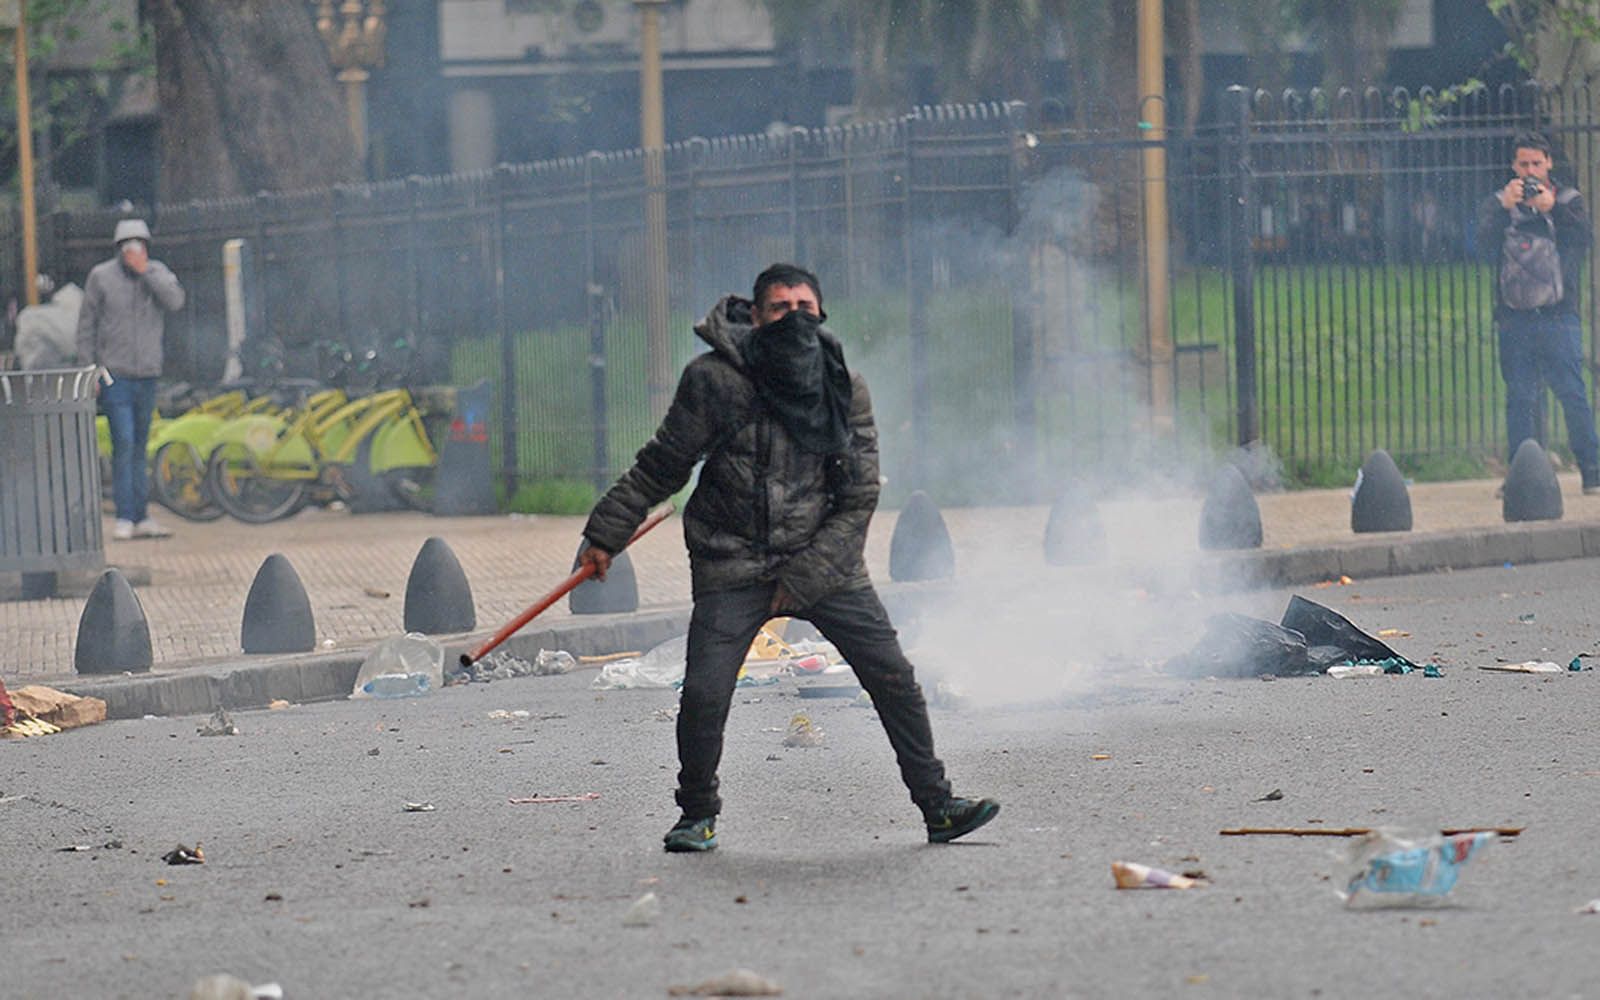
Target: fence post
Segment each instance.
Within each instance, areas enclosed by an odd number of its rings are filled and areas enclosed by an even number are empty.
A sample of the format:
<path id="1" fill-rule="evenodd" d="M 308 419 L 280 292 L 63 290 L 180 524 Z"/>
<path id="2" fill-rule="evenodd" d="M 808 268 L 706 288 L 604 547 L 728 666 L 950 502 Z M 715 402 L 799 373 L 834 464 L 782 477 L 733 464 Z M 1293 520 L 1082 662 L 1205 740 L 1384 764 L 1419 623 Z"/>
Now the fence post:
<path id="1" fill-rule="evenodd" d="M 609 484 L 609 461 L 606 333 L 604 311 L 604 286 L 598 281 L 595 246 L 595 194 L 593 170 L 596 155 L 590 155 L 584 161 L 585 209 L 586 298 L 590 344 L 588 363 L 590 367 L 591 407 L 593 418 L 593 465 L 592 480 L 597 490 L 603 491 Z"/>
<path id="2" fill-rule="evenodd" d="M 790 259 L 802 263 L 803 266 L 814 267 L 814 264 L 805 262 L 805 245 L 801 232 L 799 206 L 799 171 L 796 136 L 802 130 L 792 127 L 786 134 L 786 152 L 788 160 L 788 207 L 791 244 Z"/>
<path id="3" fill-rule="evenodd" d="M 340 341 L 346 349 L 353 352 L 356 346 L 352 341 L 349 325 L 347 286 L 348 280 L 345 249 L 343 215 L 345 210 L 346 186 L 338 183 L 332 189 L 331 195 L 332 205 L 333 251 L 335 260 L 335 276 L 337 311 L 337 322 Z"/>
<path id="4" fill-rule="evenodd" d="M 1019 470 L 1018 495 L 1028 502 L 1036 499 L 1038 467 L 1037 454 L 1037 388 L 1036 323 L 1029 286 L 1029 266 L 1030 246 L 1028 252 L 1015 255 L 1007 279 L 1011 310 L 1013 419 Z M 1014 238 L 1021 236 L 1020 192 L 1025 181 L 1015 152 L 1025 139 L 1025 121 L 1021 121 L 1020 104 L 1005 108 L 1007 145 L 1014 154 L 1007 157 L 1007 232 Z"/>
<path id="5" fill-rule="evenodd" d="M 927 309 L 928 283 L 925 279 L 926 252 L 916 234 L 915 169 L 916 165 L 915 146 L 918 111 L 905 117 L 905 160 L 903 172 L 903 215 L 902 238 L 904 242 L 908 337 L 908 364 L 910 369 L 913 451 L 909 465 L 912 489 L 926 489 L 926 460 L 930 446 L 931 405 L 927 350 Z"/>
<path id="6" fill-rule="evenodd" d="M 263 353 L 277 353 L 278 362 L 282 363 L 281 352 L 277 352 L 278 340 L 270 330 L 270 289 L 269 267 L 272 258 L 267 240 L 267 209 L 271 196 L 268 191 L 258 191 L 253 201 L 256 274 L 259 288 L 251 301 L 250 314 L 247 318 L 247 329 L 253 332 L 255 340 L 248 355 L 257 366 L 264 360 Z"/>
<path id="7" fill-rule="evenodd" d="M 515 492 L 518 480 L 517 403 L 518 398 L 514 343 L 509 323 L 505 276 L 506 202 L 511 174 L 510 166 L 502 163 L 495 167 L 493 176 L 494 198 L 494 231 L 491 245 L 495 310 L 501 353 L 501 394 L 502 474 L 508 497 Z"/>
<path id="8" fill-rule="evenodd" d="M 1228 90 L 1235 103 L 1235 128 L 1228 162 L 1232 181 L 1229 227 L 1229 257 L 1231 269 L 1234 330 L 1237 442 L 1246 446 L 1260 438 L 1256 385 L 1256 352 L 1253 254 L 1251 246 L 1252 190 L 1249 146 L 1250 112 L 1250 90 L 1235 84 Z"/>
<path id="9" fill-rule="evenodd" d="M 407 308 L 409 326 L 408 339 L 414 352 L 420 352 L 424 325 L 423 320 L 421 281 L 422 276 L 419 207 L 422 178 L 414 174 L 408 176 L 405 181 L 407 196 L 407 261 L 410 279 L 406 284 Z"/>

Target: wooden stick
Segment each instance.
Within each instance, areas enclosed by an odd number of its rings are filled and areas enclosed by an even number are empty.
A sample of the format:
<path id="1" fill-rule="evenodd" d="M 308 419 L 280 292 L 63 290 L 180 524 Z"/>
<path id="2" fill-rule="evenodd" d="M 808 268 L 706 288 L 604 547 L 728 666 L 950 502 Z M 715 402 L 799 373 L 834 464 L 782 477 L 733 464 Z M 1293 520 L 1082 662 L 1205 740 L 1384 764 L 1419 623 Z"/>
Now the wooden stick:
<path id="1" fill-rule="evenodd" d="M 1359 827 L 1338 828 L 1334 827 L 1240 827 L 1219 830 L 1219 836 L 1241 836 L 1274 835 L 1304 837 L 1355 837 L 1364 836 L 1374 832 L 1373 828 Z M 1493 832 L 1502 837 L 1515 837 L 1523 831 L 1525 827 L 1466 827 L 1462 828 L 1447 828 L 1440 831 L 1442 835 L 1449 836 L 1468 833 Z"/>

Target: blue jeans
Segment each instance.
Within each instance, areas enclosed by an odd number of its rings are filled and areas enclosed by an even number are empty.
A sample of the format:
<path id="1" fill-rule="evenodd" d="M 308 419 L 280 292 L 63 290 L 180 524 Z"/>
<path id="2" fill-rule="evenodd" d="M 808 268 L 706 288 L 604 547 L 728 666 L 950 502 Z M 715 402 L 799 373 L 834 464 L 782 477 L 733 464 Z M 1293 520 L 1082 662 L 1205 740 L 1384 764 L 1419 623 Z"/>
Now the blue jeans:
<path id="1" fill-rule="evenodd" d="M 1585 485 L 1594 485 L 1600 472 L 1600 444 L 1583 376 L 1582 328 L 1579 318 L 1571 313 L 1549 316 L 1531 312 L 1506 312 L 1499 322 L 1499 359 L 1507 390 L 1506 414 L 1509 454 L 1513 456 L 1523 440 L 1538 437 L 1539 406 L 1538 395 L 1542 385 L 1547 383 L 1564 410 L 1569 443 L 1582 472 Z"/>
<path id="2" fill-rule="evenodd" d="M 723 751 L 723 735 L 739 671 L 752 640 L 769 617 L 774 584 L 760 584 L 697 596 L 689 625 L 686 675 L 681 692 L 677 736 L 680 764 L 676 800 L 685 815 L 697 818 L 719 814 L 721 806 L 717 773 Z M 924 696 L 899 645 L 895 631 L 874 590 L 867 588 L 828 596 L 792 616 L 811 621 L 851 665 L 878 715 L 897 757 L 902 779 L 918 806 L 936 806 L 950 797 L 950 788 L 941 762 L 934 754 L 933 739 Z"/>
<path id="3" fill-rule="evenodd" d="M 117 378 L 111 385 L 102 387 L 99 404 L 107 416 L 112 439 L 113 493 L 116 518 L 136 524 L 146 519 L 148 488 L 145 456 L 156 393 L 156 378 Z"/>

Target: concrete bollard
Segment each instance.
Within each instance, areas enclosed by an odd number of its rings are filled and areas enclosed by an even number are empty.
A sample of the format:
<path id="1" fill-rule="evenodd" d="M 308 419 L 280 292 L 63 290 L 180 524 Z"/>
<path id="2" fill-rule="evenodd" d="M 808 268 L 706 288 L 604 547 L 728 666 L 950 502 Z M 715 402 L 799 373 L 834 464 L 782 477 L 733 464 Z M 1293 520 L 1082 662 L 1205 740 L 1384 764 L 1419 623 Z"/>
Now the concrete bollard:
<path id="1" fill-rule="evenodd" d="M 1371 453 L 1359 471 L 1351 509 L 1351 526 L 1354 533 L 1403 531 L 1411 531 L 1413 526 L 1412 508 L 1403 476 L 1390 455 L 1382 448 Z"/>
<path id="2" fill-rule="evenodd" d="M 1263 534 L 1259 507 L 1249 486 L 1240 470 L 1229 462 L 1223 465 L 1213 478 L 1202 508 L 1199 529 L 1199 547 L 1208 550 L 1230 550 L 1260 548 Z"/>
<path id="3" fill-rule="evenodd" d="M 924 581 L 952 578 L 955 573 L 955 556 L 948 530 L 940 512 L 925 492 L 918 490 L 911 495 L 899 515 L 891 540 L 889 561 L 891 579 L 898 581 Z"/>
<path id="4" fill-rule="evenodd" d="M 1107 553 L 1107 541 L 1096 503 L 1082 489 L 1071 489 L 1061 495 L 1050 509 L 1044 535 L 1044 557 L 1047 564 L 1054 566 L 1091 564 L 1104 560 Z"/>
<path id="5" fill-rule="evenodd" d="M 1564 511 L 1559 482 L 1546 453 L 1535 439 L 1528 438 L 1521 442 L 1516 451 L 1504 482 L 1502 501 L 1503 519 L 1507 522 L 1562 519 Z"/>
<path id="6" fill-rule="evenodd" d="M 586 580 L 569 594 L 569 609 L 574 614 L 630 613 L 638 609 L 638 592 L 635 572 L 627 551 L 615 554 L 604 582 L 593 578 Z M 573 563 L 573 570 L 578 569 L 581 553 L 589 546 L 587 540 L 581 542 Z"/>
<path id="7" fill-rule="evenodd" d="M 315 627 L 309 600 L 302 583 L 289 561 L 282 554 L 274 553 L 263 562 L 252 583 L 244 607 L 241 635 L 242 650 L 248 654 L 305 652 L 315 649 Z"/>
<path id="8" fill-rule="evenodd" d="M 111 568 L 102 573 L 89 595 L 80 619 L 74 652 L 74 670 L 80 674 L 106 674 L 149 671 L 154 663 L 148 623 L 142 606 L 128 581 L 118 569 Z"/>
<path id="9" fill-rule="evenodd" d="M 444 539 L 436 536 L 427 539 L 421 548 L 408 575 L 404 606 L 404 627 L 407 633 L 418 632 L 426 635 L 466 632 L 476 628 L 475 609 L 470 585 L 458 560 Z"/>

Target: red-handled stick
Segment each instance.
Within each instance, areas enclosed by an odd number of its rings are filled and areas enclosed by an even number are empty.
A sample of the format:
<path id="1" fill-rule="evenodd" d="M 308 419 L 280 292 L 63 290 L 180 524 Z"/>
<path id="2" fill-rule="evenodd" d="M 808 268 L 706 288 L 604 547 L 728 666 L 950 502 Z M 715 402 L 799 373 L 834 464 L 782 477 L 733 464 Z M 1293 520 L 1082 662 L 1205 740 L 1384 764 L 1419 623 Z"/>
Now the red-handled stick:
<path id="1" fill-rule="evenodd" d="M 486 642 L 474 651 L 462 654 L 460 658 L 461 667 L 467 668 L 497 647 L 592 575 L 593 564 L 584 564 L 561 583 L 503 627 Z M 624 545 L 623 550 L 671 515 L 675 510 L 670 503 L 653 512 L 645 519 Z"/>

